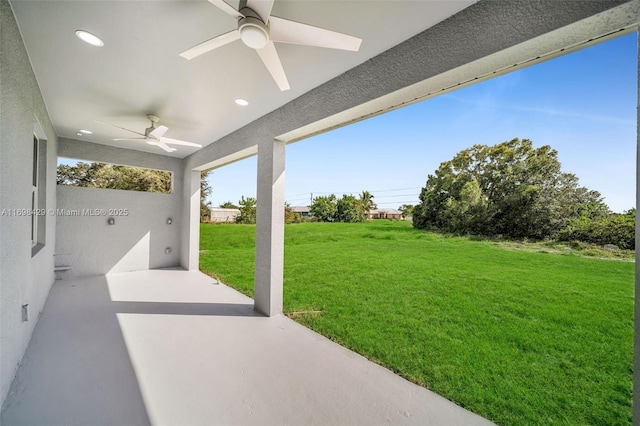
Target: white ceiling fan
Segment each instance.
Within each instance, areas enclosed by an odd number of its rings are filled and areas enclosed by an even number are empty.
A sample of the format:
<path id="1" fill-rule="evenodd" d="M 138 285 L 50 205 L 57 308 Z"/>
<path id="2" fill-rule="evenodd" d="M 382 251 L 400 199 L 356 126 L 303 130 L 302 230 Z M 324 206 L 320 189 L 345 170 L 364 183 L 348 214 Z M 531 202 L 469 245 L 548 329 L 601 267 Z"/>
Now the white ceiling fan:
<path id="1" fill-rule="evenodd" d="M 255 50 L 282 92 L 291 88 L 273 42 L 288 43 L 352 51 L 358 51 L 362 40 L 352 36 L 277 17 L 271 16 L 271 12 L 274 0 L 240 0 L 239 10 L 235 9 L 222 0 L 207 0 L 212 4 L 238 20 L 238 29 L 226 33 L 203 42 L 181 53 L 180 56 L 190 60 L 205 53 L 239 39 L 247 46 Z"/>
<path id="2" fill-rule="evenodd" d="M 166 151 L 167 152 L 173 152 L 178 150 L 168 145 L 177 145 L 201 148 L 202 146 L 199 144 L 169 138 L 162 136 L 168 131 L 168 127 L 164 126 L 155 127 L 155 123 L 159 122 L 159 118 L 157 116 L 150 114 L 145 115 L 151 122 L 151 126 L 145 129 L 144 133 L 139 132 L 112 124 L 99 121 L 96 122 L 108 125 L 142 136 L 135 138 L 124 138 L 112 139 L 115 141 L 145 140 L 147 144 L 157 146 Z"/>

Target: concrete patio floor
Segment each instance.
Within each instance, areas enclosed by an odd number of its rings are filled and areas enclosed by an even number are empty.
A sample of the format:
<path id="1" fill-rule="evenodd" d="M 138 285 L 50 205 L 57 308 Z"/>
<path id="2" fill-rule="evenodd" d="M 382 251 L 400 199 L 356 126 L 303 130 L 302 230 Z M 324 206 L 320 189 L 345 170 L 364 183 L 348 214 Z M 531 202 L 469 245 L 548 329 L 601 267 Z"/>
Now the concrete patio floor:
<path id="1" fill-rule="evenodd" d="M 21 366 L 2 410 L 2 425 L 163 425 L 262 424 L 266 425 L 351 424 L 378 424 L 463 425 L 492 423 L 402 378 L 281 315 L 269 318 L 254 313 L 252 300 L 200 273 L 174 270 L 154 270 L 61 281 L 54 284 Z"/>

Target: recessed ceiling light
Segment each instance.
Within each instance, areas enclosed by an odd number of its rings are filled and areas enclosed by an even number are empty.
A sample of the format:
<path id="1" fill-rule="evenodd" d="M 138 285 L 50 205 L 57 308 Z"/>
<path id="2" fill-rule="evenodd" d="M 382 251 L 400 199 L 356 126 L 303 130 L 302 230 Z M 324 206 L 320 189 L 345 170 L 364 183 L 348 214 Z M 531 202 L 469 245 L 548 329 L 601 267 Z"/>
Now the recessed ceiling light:
<path id="1" fill-rule="evenodd" d="M 81 129 L 80 132 L 84 134 L 93 134 L 93 132 L 88 130 L 85 130 Z"/>
<path id="2" fill-rule="evenodd" d="M 76 135 L 79 136 L 84 136 L 84 134 L 80 132 L 77 132 Z"/>
<path id="3" fill-rule="evenodd" d="M 240 98 L 239 98 L 235 100 L 235 103 L 241 106 L 245 106 L 249 105 L 249 102 L 247 100 Z"/>
<path id="4" fill-rule="evenodd" d="M 97 47 L 101 47 L 104 46 L 104 43 L 100 38 L 93 34 L 83 30 L 76 30 L 75 33 L 78 38 L 87 43 Z"/>

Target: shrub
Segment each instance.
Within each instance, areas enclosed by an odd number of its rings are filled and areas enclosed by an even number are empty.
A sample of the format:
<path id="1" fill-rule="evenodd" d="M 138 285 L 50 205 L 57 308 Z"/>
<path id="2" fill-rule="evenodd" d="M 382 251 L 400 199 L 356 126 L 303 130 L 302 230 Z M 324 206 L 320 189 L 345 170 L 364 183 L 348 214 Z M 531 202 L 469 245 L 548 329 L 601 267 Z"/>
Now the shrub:
<path id="1" fill-rule="evenodd" d="M 609 244 L 613 244 L 622 249 L 635 249 L 635 222 L 636 214 L 635 209 L 622 214 L 611 214 L 604 217 L 594 218 L 581 217 L 573 220 L 563 229 L 557 234 L 557 239 L 561 241 L 581 241 L 600 245 Z"/>

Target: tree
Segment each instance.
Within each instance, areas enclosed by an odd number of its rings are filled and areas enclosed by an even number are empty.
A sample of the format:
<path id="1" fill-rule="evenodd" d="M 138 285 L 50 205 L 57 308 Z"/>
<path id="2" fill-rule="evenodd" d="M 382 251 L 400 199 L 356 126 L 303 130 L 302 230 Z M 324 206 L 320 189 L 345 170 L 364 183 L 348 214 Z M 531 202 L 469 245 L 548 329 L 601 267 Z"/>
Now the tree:
<path id="1" fill-rule="evenodd" d="M 284 219 L 286 224 L 291 223 L 301 223 L 302 221 L 302 217 L 300 213 L 293 211 L 293 210 L 289 203 L 285 203 L 284 215 Z"/>
<path id="2" fill-rule="evenodd" d="M 595 216 L 605 214 L 609 211 L 598 192 L 579 187 L 577 177 L 573 174 L 562 172 L 560 163 L 557 158 L 557 152 L 547 145 L 534 149 L 531 140 L 514 139 L 493 146 L 475 145 L 456 154 L 452 160 L 441 163 L 434 175 L 429 175 L 425 186 L 420 195 L 421 202 L 414 208 L 413 221 L 415 227 L 435 229 L 450 232 L 517 237 L 544 238 L 552 236 L 565 227 L 571 219 L 584 214 Z"/>
<path id="3" fill-rule="evenodd" d="M 223 202 L 225 203 L 220 204 L 219 208 L 236 209 L 239 207 L 229 201 Z"/>
<path id="4" fill-rule="evenodd" d="M 78 162 L 75 166 L 61 165 L 57 166 L 57 184 L 82 187 L 140 191 L 163 193 L 171 193 L 171 172 L 95 162 L 88 163 Z"/>
<path id="5" fill-rule="evenodd" d="M 477 233 L 482 231 L 486 218 L 487 202 L 477 181 L 474 179 L 464 184 L 460 191 L 459 199 L 449 198 L 446 204 L 449 211 L 448 218 L 451 228 L 459 232 L 473 232 Z"/>
<path id="6" fill-rule="evenodd" d="M 410 204 L 402 204 L 398 209 L 402 214 L 402 215 L 406 217 L 410 217 L 413 216 L 414 205 Z"/>
<path id="7" fill-rule="evenodd" d="M 212 188 L 210 184 L 207 179 L 212 170 L 211 170 L 201 172 L 200 193 L 200 212 L 201 222 L 209 220 L 211 215 L 210 211 L 211 203 L 206 200 L 212 192 Z"/>
<path id="8" fill-rule="evenodd" d="M 377 207 L 373 201 L 374 196 L 367 191 L 363 191 L 358 198 L 352 195 L 344 195 L 339 199 L 333 194 L 326 196 L 320 196 L 313 199 L 310 208 L 310 213 L 317 221 L 330 222 L 362 222 L 367 220 L 369 211 Z"/>
<path id="9" fill-rule="evenodd" d="M 310 215 L 314 217 L 317 221 L 328 222 L 333 222 L 337 220 L 337 200 L 335 195 L 333 194 L 327 196 L 319 196 L 314 198 L 310 207 Z"/>
<path id="10" fill-rule="evenodd" d="M 336 206 L 337 210 L 337 221 L 341 222 L 352 223 L 365 221 L 364 220 L 362 205 L 361 201 L 352 195 L 343 195 L 337 202 Z"/>
<path id="11" fill-rule="evenodd" d="M 256 224 L 256 198 L 250 197 L 244 198 L 246 197 L 242 196 L 239 202 L 239 206 L 240 214 L 236 218 L 236 223 L 249 224 Z"/>
<path id="12" fill-rule="evenodd" d="M 359 196 L 360 205 L 361 209 L 360 216 L 361 214 L 361 220 L 364 221 L 368 219 L 369 212 L 377 208 L 377 206 L 373 200 L 374 196 L 368 191 L 363 191 Z"/>

